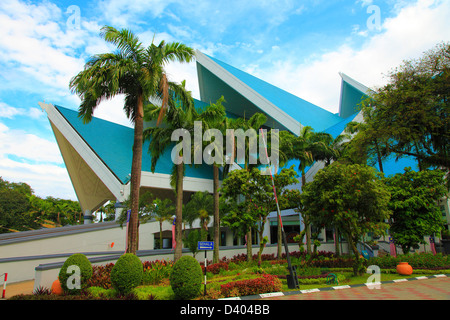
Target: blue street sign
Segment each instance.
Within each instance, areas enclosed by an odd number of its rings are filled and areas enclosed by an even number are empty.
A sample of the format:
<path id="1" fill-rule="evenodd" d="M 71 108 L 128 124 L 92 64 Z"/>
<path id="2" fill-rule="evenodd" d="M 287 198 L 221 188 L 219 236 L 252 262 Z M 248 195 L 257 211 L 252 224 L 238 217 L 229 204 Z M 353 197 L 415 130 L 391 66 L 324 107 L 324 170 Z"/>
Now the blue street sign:
<path id="1" fill-rule="evenodd" d="M 198 244 L 198 250 L 213 250 L 214 248 L 214 242 L 212 241 L 199 241 Z"/>

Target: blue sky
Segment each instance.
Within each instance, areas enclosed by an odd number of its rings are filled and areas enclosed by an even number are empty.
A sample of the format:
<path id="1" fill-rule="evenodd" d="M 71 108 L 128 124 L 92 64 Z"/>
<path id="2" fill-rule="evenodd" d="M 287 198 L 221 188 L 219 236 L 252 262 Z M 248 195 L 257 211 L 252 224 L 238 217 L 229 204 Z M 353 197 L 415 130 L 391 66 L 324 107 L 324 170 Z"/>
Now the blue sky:
<path id="1" fill-rule="evenodd" d="M 45 113 L 40 110 L 37 102 L 44 101 L 77 110 L 80 98 L 71 94 L 67 83 L 78 73 L 91 55 L 112 50 L 99 36 L 100 28 L 105 25 L 129 29 L 136 33 L 144 44 L 164 40 L 181 42 L 243 70 L 332 112 L 337 112 L 340 83 L 338 72 L 343 72 L 372 89 L 386 82 L 385 74 L 406 59 L 417 58 L 440 42 L 450 40 L 450 1 L 428 0 L 405 1 L 383 0 L 368 0 L 242 1 L 136 0 L 131 2 L 118 0 L 70 1 L 41 1 L 1 0 L 0 8 L 0 176 L 10 181 L 25 182 L 31 185 L 37 195 L 76 199 L 76 197 Z M 173 81 L 185 80 L 194 97 L 199 98 L 195 63 L 169 65 L 167 69 Z M 121 109 L 122 97 L 101 104 L 94 116 L 130 126 Z"/>

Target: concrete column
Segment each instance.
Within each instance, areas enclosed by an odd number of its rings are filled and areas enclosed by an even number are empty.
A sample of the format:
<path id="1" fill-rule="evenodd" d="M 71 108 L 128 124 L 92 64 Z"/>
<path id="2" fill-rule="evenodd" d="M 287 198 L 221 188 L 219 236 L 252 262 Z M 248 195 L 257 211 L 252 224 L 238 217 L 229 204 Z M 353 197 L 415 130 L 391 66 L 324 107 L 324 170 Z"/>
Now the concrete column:
<path id="1" fill-rule="evenodd" d="M 92 211 L 90 210 L 85 210 L 84 213 L 84 224 L 89 224 L 93 223 Z"/>
<path id="2" fill-rule="evenodd" d="M 115 220 L 116 222 L 119 218 L 121 214 L 125 207 L 119 200 L 117 200 L 114 206 L 115 208 Z"/>

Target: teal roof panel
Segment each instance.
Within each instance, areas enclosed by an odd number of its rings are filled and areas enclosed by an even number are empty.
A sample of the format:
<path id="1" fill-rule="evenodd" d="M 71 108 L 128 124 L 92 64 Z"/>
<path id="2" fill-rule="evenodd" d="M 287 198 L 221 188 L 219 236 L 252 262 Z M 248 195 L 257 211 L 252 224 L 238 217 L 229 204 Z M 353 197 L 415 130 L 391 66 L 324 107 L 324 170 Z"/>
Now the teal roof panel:
<path id="1" fill-rule="evenodd" d="M 236 68 L 212 57 L 207 56 L 213 61 L 262 96 L 280 109 L 305 126 L 310 126 L 318 132 L 323 130 L 343 120 L 341 117 L 296 96 L 266 82 L 258 78 Z"/>
<path id="2" fill-rule="evenodd" d="M 88 124 L 83 124 L 82 120 L 78 117 L 78 112 L 70 109 L 59 106 L 55 106 L 56 108 L 80 136 L 98 156 L 101 160 L 122 183 L 127 183 L 131 172 L 132 154 L 132 149 L 134 137 L 134 129 L 94 117 Z M 158 161 L 154 173 L 171 174 L 173 164 L 171 158 L 172 147 L 168 147 Z M 212 179 L 212 169 L 205 165 L 197 167 L 186 166 L 185 172 L 185 176 L 199 178 Z M 142 171 L 151 172 L 151 156 L 148 152 L 149 141 L 146 141 L 143 146 L 142 165 Z"/>

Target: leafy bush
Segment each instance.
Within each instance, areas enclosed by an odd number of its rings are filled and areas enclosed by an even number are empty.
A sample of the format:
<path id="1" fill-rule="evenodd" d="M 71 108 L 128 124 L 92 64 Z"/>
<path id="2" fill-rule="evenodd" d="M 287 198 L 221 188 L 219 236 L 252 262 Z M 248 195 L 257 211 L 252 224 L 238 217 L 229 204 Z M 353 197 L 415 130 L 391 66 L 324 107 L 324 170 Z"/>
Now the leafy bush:
<path id="1" fill-rule="evenodd" d="M 201 290 L 202 278 L 202 269 L 200 265 L 196 259 L 190 256 L 182 256 L 174 265 L 170 277 L 170 284 L 175 295 L 177 299 L 191 299 L 196 297 L 200 294 Z"/>
<path id="2" fill-rule="evenodd" d="M 112 288 L 111 280 L 110 278 L 111 272 L 114 266 L 114 263 L 109 263 L 105 265 L 94 265 L 93 268 L 93 273 L 92 277 L 88 280 L 88 287 L 100 287 L 105 289 L 109 289 Z"/>
<path id="3" fill-rule="evenodd" d="M 211 272 L 213 274 L 220 274 L 218 273 L 222 270 L 228 270 L 229 268 L 229 267 L 228 263 L 224 262 L 218 262 L 220 263 L 210 264 L 212 265 L 207 265 L 206 270 L 207 272 Z M 201 265 L 202 271 L 204 274 L 204 264 Z"/>
<path id="4" fill-rule="evenodd" d="M 154 285 L 161 283 L 165 279 L 169 277 L 173 266 L 173 262 L 168 262 L 164 260 L 161 261 L 157 260 L 153 262 L 147 262 L 149 261 L 143 263 L 144 270 L 142 283 L 145 285 L 149 284 Z"/>
<path id="5" fill-rule="evenodd" d="M 135 255 L 130 253 L 126 253 L 121 256 L 116 263 L 112 269 L 111 274 L 111 281 L 113 288 L 117 290 L 120 294 L 124 295 L 130 293 L 132 289 L 141 284 L 143 275 L 143 267 L 142 263 L 139 258 Z"/>
<path id="6" fill-rule="evenodd" d="M 142 286 L 144 287 L 139 287 L 134 289 L 133 292 L 139 300 L 173 300 L 175 297 L 174 293 L 171 287 L 169 286 Z"/>
<path id="7" fill-rule="evenodd" d="M 331 268 L 339 268 L 352 267 L 354 263 L 354 259 L 352 258 L 338 257 L 340 258 L 330 258 L 314 259 L 310 261 L 309 260 L 309 265 L 314 267 Z"/>
<path id="8" fill-rule="evenodd" d="M 282 283 L 280 279 L 273 275 L 265 274 L 258 278 L 231 282 L 221 285 L 221 292 L 225 297 L 238 296 L 243 296 L 264 293 L 280 291 L 282 287 Z"/>
<path id="9" fill-rule="evenodd" d="M 92 277 L 93 271 L 92 265 L 85 255 L 78 253 L 72 255 L 66 260 L 61 268 L 59 273 L 58 278 L 61 284 L 63 291 L 70 294 L 79 294 L 81 290 L 87 288 L 89 279 Z"/>

